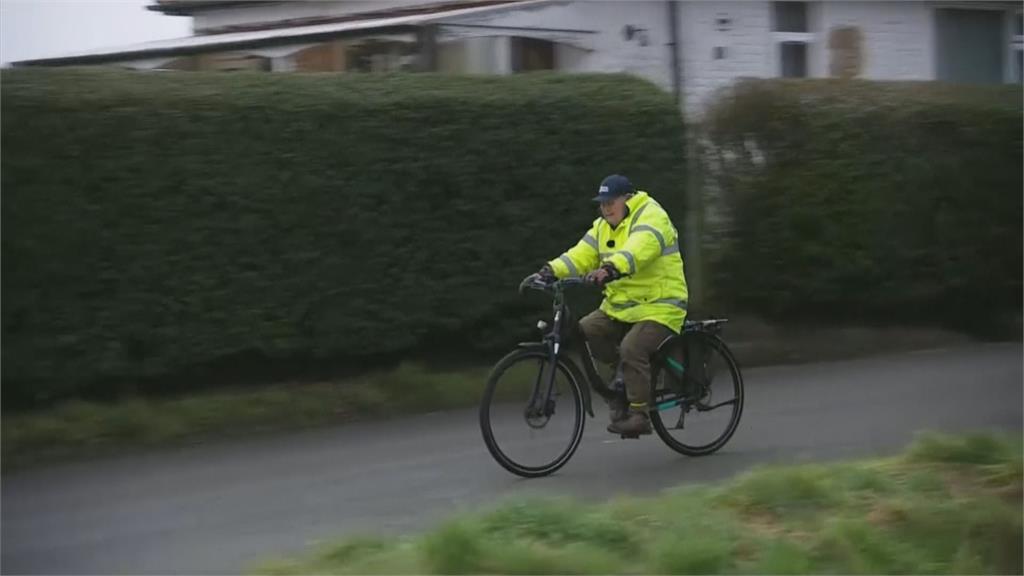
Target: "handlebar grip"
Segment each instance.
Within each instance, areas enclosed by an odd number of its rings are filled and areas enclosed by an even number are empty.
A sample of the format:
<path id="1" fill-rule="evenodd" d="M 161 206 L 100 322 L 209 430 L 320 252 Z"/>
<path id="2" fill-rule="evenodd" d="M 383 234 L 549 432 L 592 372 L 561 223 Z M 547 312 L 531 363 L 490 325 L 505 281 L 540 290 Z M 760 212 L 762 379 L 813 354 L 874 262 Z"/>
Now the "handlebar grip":
<path id="1" fill-rule="evenodd" d="M 543 291 L 549 291 L 557 286 L 589 285 L 598 286 L 598 284 L 585 277 L 579 277 L 560 279 L 554 278 L 549 280 L 537 273 L 535 273 L 523 279 L 518 288 L 519 293 L 523 294 L 526 289 L 533 289 Z"/>
<path id="2" fill-rule="evenodd" d="M 537 274 L 532 274 L 523 279 L 518 287 L 518 291 L 520 295 L 522 295 L 535 278 Z"/>

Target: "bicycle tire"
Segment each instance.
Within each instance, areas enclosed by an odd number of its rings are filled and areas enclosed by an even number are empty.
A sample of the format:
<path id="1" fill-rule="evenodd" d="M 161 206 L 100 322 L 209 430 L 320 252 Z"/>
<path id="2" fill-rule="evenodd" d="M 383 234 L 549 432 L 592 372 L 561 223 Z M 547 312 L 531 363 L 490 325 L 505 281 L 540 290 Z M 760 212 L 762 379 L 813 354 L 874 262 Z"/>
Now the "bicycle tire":
<path id="1" fill-rule="evenodd" d="M 684 333 L 683 338 L 691 337 L 702 338 L 704 342 L 722 356 L 726 363 L 733 382 L 736 404 L 728 425 L 722 435 L 711 442 L 701 445 L 690 445 L 680 441 L 673 436 L 663 421 L 659 412 L 653 409 L 650 415 L 652 426 L 659 437 L 665 444 L 675 451 L 688 456 L 706 456 L 719 450 L 730 440 L 738 427 L 743 412 L 744 396 L 744 386 L 741 372 L 737 362 L 726 344 L 719 337 L 703 332 Z M 664 368 L 659 365 L 654 365 L 652 372 L 652 395 L 658 379 L 658 372 Z"/>
<path id="2" fill-rule="evenodd" d="M 574 370 L 569 361 L 561 357 L 557 359 L 556 368 L 565 378 L 571 391 L 573 405 L 575 409 L 576 419 L 569 444 L 565 450 L 549 463 L 539 466 L 528 466 L 516 462 L 502 450 L 495 438 L 491 423 L 490 410 L 496 387 L 502 375 L 518 363 L 526 361 L 546 363 L 548 359 L 545 351 L 518 349 L 508 354 L 496 363 L 488 378 L 480 406 L 479 416 L 482 435 L 489 452 L 500 465 L 510 472 L 522 477 L 531 478 L 546 476 L 558 470 L 568 462 L 578 447 L 582 439 L 586 416 L 583 396 L 577 376 L 579 370 Z"/>

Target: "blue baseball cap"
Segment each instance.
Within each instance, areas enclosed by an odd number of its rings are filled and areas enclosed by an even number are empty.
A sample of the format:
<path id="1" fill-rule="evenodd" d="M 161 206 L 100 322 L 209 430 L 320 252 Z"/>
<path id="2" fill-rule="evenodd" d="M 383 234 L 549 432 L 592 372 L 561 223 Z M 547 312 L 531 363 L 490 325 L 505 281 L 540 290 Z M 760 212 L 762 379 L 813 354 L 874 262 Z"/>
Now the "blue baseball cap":
<path id="1" fill-rule="evenodd" d="M 626 177 L 617 174 L 608 176 L 601 182 L 598 195 L 591 199 L 596 202 L 604 202 L 613 200 L 614 198 L 635 192 L 633 185 Z"/>

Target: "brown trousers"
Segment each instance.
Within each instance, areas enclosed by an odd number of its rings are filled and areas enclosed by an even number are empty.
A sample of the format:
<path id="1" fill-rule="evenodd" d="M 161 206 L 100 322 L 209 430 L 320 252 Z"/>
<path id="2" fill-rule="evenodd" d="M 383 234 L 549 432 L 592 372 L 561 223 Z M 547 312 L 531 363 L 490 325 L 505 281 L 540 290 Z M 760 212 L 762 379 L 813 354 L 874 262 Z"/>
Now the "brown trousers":
<path id="1" fill-rule="evenodd" d="M 623 366 L 623 376 L 629 402 L 633 408 L 644 408 L 650 400 L 651 382 L 650 357 L 664 340 L 674 333 L 664 325 L 651 321 L 643 321 L 633 324 L 625 323 L 613 319 L 600 310 L 595 310 L 580 321 L 580 326 L 586 337 L 594 358 L 609 365 L 614 368 L 620 358 Z"/>

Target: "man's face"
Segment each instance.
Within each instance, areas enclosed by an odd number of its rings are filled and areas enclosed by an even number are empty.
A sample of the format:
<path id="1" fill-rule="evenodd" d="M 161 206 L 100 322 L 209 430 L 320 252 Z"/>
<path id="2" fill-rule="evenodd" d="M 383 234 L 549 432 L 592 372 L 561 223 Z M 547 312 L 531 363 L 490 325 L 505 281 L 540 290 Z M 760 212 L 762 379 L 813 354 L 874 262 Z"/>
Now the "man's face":
<path id="1" fill-rule="evenodd" d="M 604 218 L 612 227 L 616 227 L 624 219 L 626 212 L 626 196 L 620 196 L 611 200 L 600 203 L 600 207 L 601 213 Z"/>

